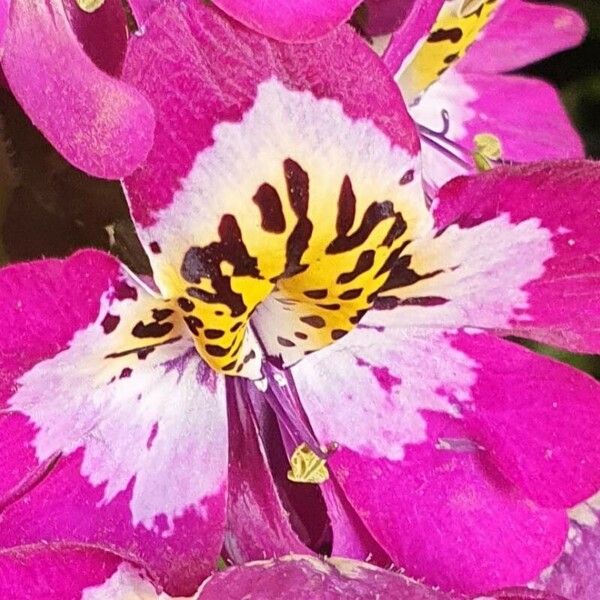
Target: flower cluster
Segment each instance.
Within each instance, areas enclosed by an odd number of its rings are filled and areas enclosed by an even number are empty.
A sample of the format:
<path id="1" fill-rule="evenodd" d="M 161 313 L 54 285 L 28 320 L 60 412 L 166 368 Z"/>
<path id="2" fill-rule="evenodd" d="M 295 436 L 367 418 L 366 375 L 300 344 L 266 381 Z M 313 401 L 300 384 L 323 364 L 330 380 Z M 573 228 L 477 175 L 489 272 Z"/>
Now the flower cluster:
<path id="1" fill-rule="evenodd" d="M 600 385 L 588 375 L 524 348 L 516 339 L 529 339 L 577 353 L 600 353 L 600 164 L 585 160 L 583 147 L 552 86 L 509 72 L 580 42 L 586 30 L 580 17 L 568 9 L 516 0 L 300 0 L 293 2 L 230 0 L 104 0 L 0 0 L 0 63 L 7 87 L 34 124 L 68 161 L 91 176 L 121 180 L 134 225 L 152 267 L 152 279 L 133 272 L 106 252 L 87 248 L 69 257 L 14 264 L 0 270 L 3 328 L 0 344 L 0 511 L 0 597 L 7 598 L 154 600 L 195 595 L 200 598 L 392 598 L 401 600 L 536 599 L 596 600 L 600 591 Z M 236 566 L 214 574 L 220 558 Z"/>

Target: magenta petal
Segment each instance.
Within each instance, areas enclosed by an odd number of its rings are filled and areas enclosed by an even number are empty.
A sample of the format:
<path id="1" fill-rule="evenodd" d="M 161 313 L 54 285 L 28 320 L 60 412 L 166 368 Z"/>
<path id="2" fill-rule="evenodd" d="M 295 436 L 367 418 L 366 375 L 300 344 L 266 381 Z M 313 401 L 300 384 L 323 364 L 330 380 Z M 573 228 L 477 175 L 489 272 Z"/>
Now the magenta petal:
<path id="1" fill-rule="evenodd" d="M 151 14 L 160 4 L 162 0 L 128 0 L 128 3 L 131 9 L 133 15 L 139 27 L 142 28 Z"/>
<path id="2" fill-rule="evenodd" d="M 392 17 L 389 11 L 400 9 L 400 14 L 404 16 L 401 24 L 395 19 L 395 26 L 400 26 L 393 34 L 384 54 L 383 60 L 392 73 L 397 73 L 406 57 L 425 40 L 438 15 L 445 0 L 413 0 L 409 11 L 406 11 L 406 2 L 401 0 L 368 0 L 367 5 L 375 14 L 374 19 L 385 18 L 385 16 Z M 380 30 L 390 29 L 382 24 Z"/>
<path id="3" fill-rule="evenodd" d="M 600 387 L 594 379 L 575 369 L 536 354 L 511 343 L 485 335 L 460 334 L 453 341 L 453 345 L 477 361 L 477 380 L 472 389 L 473 402 L 462 410 L 470 434 L 485 448 L 500 471 L 524 493 L 540 505 L 555 507 L 570 507 L 594 494 L 600 487 Z"/>
<path id="4" fill-rule="evenodd" d="M 587 28 L 584 20 L 577 12 L 564 7 L 535 2 L 526 2 L 522 0 L 505 0 L 499 7 L 494 17 L 486 27 L 480 40 L 474 43 L 459 64 L 458 69 L 463 72 L 482 73 L 486 72 L 495 73 L 512 71 L 556 53 L 578 45 L 584 38 Z"/>
<path id="5" fill-rule="evenodd" d="M 92 13 L 88 13 L 80 9 L 76 0 L 65 0 L 64 5 L 72 27 L 87 54 L 101 70 L 116 77 L 120 72 L 127 46 L 128 34 L 127 16 L 123 7 L 121 0 L 106 0 L 102 6 Z"/>
<path id="6" fill-rule="evenodd" d="M 225 12 L 248 27 L 260 33 L 281 41 L 292 42 L 304 42 L 316 39 L 325 35 L 332 29 L 349 19 L 355 7 L 359 4 L 361 0 L 329 0 L 325 3 L 321 0 L 299 0 L 283 3 L 276 0 L 262 0 L 258 2 L 249 2 L 245 0 L 215 0 L 215 4 Z"/>
<path id="7" fill-rule="evenodd" d="M 307 549 L 300 541 L 291 526 L 288 516 L 281 503 L 272 477 L 263 446 L 256 429 L 257 425 L 248 402 L 232 391 L 228 399 L 228 418 L 230 453 L 229 458 L 228 518 L 225 539 L 225 548 L 230 559 L 237 563 L 241 563 L 262 558 L 279 556 L 288 552 L 306 553 Z M 247 384 L 243 381 L 239 381 L 238 391 Z"/>
<path id="8" fill-rule="evenodd" d="M 400 573 L 381 569 L 367 563 L 341 558 L 319 559 L 307 556 L 289 555 L 276 560 L 262 561 L 227 569 L 212 576 L 202 587 L 200 593 L 201 600 L 221 600 L 225 598 L 287 599 L 304 600 L 356 600 L 361 599 L 420 600 L 564 600 L 552 594 L 520 588 L 499 591 L 475 597 L 453 592 L 445 592 L 409 578 Z"/>
<path id="9" fill-rule="evenodd" d="M 564 420 L 569 410 L 567 403 L 552 407 L 562 384 L 566 393 L 592 394 L 589 404 L 593 404 L 599 386 L 578 372 L 577 387 L 563 373 L 564 367 L 485 334 L 481 334 L 493 352 L 488 355 L 478 347 L 468 347 L 460 335 L 426 328 L 374 326 L 367 314 L 359 327 L 332 346 L 310 356 L 293 367 L 294 378 L 307 415 L 322 445 L 337 443 L 340 447 L 329 459 L 330 470 L 364 525 L 397 566 L 404 567 L 409 575 L 449 589 L 472 592 L 525 583 L 536 577 L 560 555 L 567 531 L 566 511 L 538 506 L 528 495 L 532 481 L 555 491 L 556 497 L 566 502 L 593 486 L 597 473 L 592 469 L 600 427 L 581 431 L 582 442 L 571 451 L 572 439 L 561 435 L 560 419 L 544 421 L 545 433 L 554 444 L 555 463 L 538 460 L 549 448 L 540 442 L 540 432 L 527 445 L 538 415 L 528 412 L 528 402 L 539 407 L 548 398 L 548 411 L 559 410 Z M 527 430 L 521 440 L 512 435 L 511 428 Z M 515 372 L 513 379 L 503 366 L 508 360 Z M 565 469 L 564 477 L 554 474 L 553 467 Z M 489 408 L 498 398 L 497 415 Z M 517 404 L 522 395 L 524 405 Z"/>
<path id="10" fill-rule="evenodd" d="M 0 51 L 2 48 L 2 43 L 8 22 L 11 0 L 0 0 Z"/>
<path id="11" fill-rule="evenodd" d="M 40 545 L 17 547 L 4 550 L 0 555 L 0 597 L 9 600 L 78 600 L 95 588 L 101 587 L 121 569 L 134 569 L 125 565 L 120 558 L 102 550 L 93 548 L 73 548 L 41 544 Z M 114 592 L 127 591 L 115 587 Z"/>
<path id="12" fill-rule="evenodd" d="M 190 340 L 176 335 L 181 327 L 161 300 L 154 298 L 124 272 L 114 258 L 96 251 L 83 251 L 66 260 L 49 260 L 7 267 L 0 272 L 0 294 L 5 330 L 0 342 L 0 453 L 5 464 L 0 474 L 0 502 L 3 512 L 0 548 L 42 543 L 95 546 L 109 549 L 141 565 L 172 595 L 190 595 L 213 567 L 222 544 L 225 516 L 227 445 L 224 383 L 201 362 Z M 131 331 L 151 321 L 159 313 L 162 325 L 171 324 L 157 346 L 147 352 L 148 336 L 138 340 Z"/>
<path id="13" fill-rule="evenodd" d="M 393 563 L 402 567 L 408 575 L 422 579 L 431 584 L 468 593 L 492 589 L 504 585 L 526 584 L 559 556 L 566 535 L 567 525 L 565 511 L 544 509 L 536 506 L 486 467 L 484 456 L 480 452 L 443 450 L 438 447 L 438 439 L 469 440 L 469 434 L 458 423 L 443 415 L 426 414 L 428 442 L 408 447 L 403 461 L 390 461 L 383 458 L 370 458 L 342 448 L 331 460 L 331 465 L 350 501 L 372 534 L 389 554 Z"/>
<path id="14" fill-rule="evenodd" d="M 338 600 L 377 598 L 387 598 L 395 600 L 467 600 L 464 596 L 449 594 L 429 588 L 400 574 L 381 569 L 369 564 L 347 559 L 338 558 L 325 560 L 306 556 L 293 555 L 274 560 L 254 563 L 228 569 L 211 577 L 201 589 L 201 600 L 223 600 L 223 598 L 247 598 L 313 600 L 317 599 Z"/>
<path id="15" fill-rule="evenodd" d="M 26 0 L 13 0 L 11 19 L 4 43 L 3 70 L 12 92 L 33 122 L 64 157 L 77 167 L 95 176 L 112 179 L 120 178 L 134 170 L 146 156 L 152 143 L 154 123 L 153 111 L 141 94 L 131 87 L 110 77 L 99 69 L 84 52 L 70 26 L 61 1 L 33 2 Z"/>

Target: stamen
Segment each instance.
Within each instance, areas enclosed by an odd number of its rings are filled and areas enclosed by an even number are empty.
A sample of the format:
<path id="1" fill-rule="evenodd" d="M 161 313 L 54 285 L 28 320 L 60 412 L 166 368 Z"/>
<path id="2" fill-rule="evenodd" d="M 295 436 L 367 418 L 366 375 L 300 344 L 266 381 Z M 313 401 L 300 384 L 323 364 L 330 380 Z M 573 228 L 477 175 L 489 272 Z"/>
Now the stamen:
<path id="1" fill-rule="evenodd" d="M 472 169 L 471 153 L 462 146 L 447 137 L 450 126 L 450 119 L 448 110 L 444 109 L 440 112 L 443 125 L 441 131 L 436 131 L 420 124 L 418 126 L 419 132 L 422 139 L 441 153 L 454 162 L 467 170 Z"/>
<path id="2" fill-rule="evenodd" d="M 329 472 L 326 466 L 326 461 L 318 456 L 304 443 L 295 449 L 291 457 L 290 462 L 291 469 L 288 471 L 287 476 L 290 481 L 298 483 L 304 483 L 319 484 L 323 483 L 329 479 Z"/>

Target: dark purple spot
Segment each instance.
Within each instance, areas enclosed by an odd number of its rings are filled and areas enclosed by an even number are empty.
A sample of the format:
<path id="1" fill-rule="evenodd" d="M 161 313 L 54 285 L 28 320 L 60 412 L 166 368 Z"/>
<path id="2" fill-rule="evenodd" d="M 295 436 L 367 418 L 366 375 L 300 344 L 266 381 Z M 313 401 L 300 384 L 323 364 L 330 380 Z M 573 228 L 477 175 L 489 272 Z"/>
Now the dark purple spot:
<path id="1" fill-rule="evenodd" d="M 115 289 L 115 297 L 119 300 L 127 300 L 125 299 L 137 300 L 138 294 L 136 288 L 129 285 L 124 281 L 120 281 Z"/>
<path id="2" fill-rule="evenodd" d="M 114 331 L 118 325 L 120 321 L 120 317 L 116 315 L 111 315 L 109 312 L 104 318 L 101 323 L 101 325 L 105 334 L 108 334 Z"/>
<path id="3" fill-rule="evenodd" d="M 205 337 L 208 339 L 218 339 L 224 336 L 224 331 L 215 329 L 206 329 L 204 332 Z"/>
<path id="4" fill-rule="evenodd" d="M 153 309 L 152 312 L 152 317 L 155 321 L 160 322 L 166 319 L 173 314 L 173 310 L 169 309 Z"/>
<path id="5" fill-rule="evenodd" d="M 312 327 L 317 328 L 321 328 L 325 327 L 326 323 L 324 319 L 317 315 L 308 316 L 302 317 L 301 316 L 300 321 Z"/>
<path id="6" fill-rule="evenodd" d="M 336 223 L 336 229 L 338 236 L 346 236 L 354 223 L 356 212 L 356 199 L 351 182 L 347 174 L 343 180 L 338 199 L 338 213 Z"/>
<path id="7" fill-rule="evenodd" d="M 308 336 L 306 333 L 297 331 L 293 334 L 298 338 L 304 340 L 305 340 L 309 337 Z"/>
<path id="8" fill-rule="evenodd" d="M 333 311 L 341 309 L 341 305 L 336 303 L 332 303 L 330 304 L 317 304 L 316 306 L 325 310 L 333 310 Z"/>
<path id="9" fill-rule="evenodd" d="M 294 347 L 295 343 L 285 338 L 278 336 L 277 339 L 278 343 L 282 346 L 287 347 Z"/>
<path id="10" fill-rule="evenodd" d="M 408 169 L 404 174 L 399 181 L 400 186 L 401 185 L 406 185 L 410 183 L 414 180 L 414 173 L 415 175 L 414 169 Z"/>
<path id="11" fill-rule="evenodd" d="M 146 445 L 147 449 L 151 448 L 154 441 L 158 432 L 158 423 L 155 422 L 153 426 L 147 441 Z"/>
<path id="12" fill-rule="evenodd" d="M 339 329 L 335 329 L 331 331 L 331 337 L 334 341 L 339 339 L 348 333 L 347 331 Z"/>
<path id="13" fill-rule="evenodd" d="M 152 241 L 149 245 L 149 247 L 152 253 L 155 254 L 160 254 L 161 252 L 161 248 L 158 242 L 154 241 Z"/>
<path id="14" fill-rule="evenodd" d="M 259 188 L 253 198 L 254 203 L 258 206 L 261 214 L 261 226 L 265 231 L 275 233 L 284 233 L 286 224 L 280 197 L 276 189 L 268 183 L 263 183 Z"/>
<path id="15" fill-rule="evenodd" d="M 314 299 L 322 299 L 326 298 L 328 293 L 327 289 L 318 289 L 314 290 L 309 290 L 304 292 L 304 295 L 309 298 Z"/>
<path id="16" fill-rule="evenodd" d="M 364 250 L 360 255 L 353 270 L 350 272 L 340 274 L 336 281 L 340 284 L 345 284 L 349 283 L 367 271 L 373 266 L 375 258 L 375 254 L 374 250 Z"/>
<path id="17" fill-rule="evenodd" d="M 428 41 L 435 43 L 439 42 L 448 41 L 452 43 L 457 43 L 461 40 L 463 33 L 460 28 L 454 28 L 446 30 L 446 29 L 441 28 L 429 34 Z"/>
<path id="18" fill-rule="evenodd" d="M 344 300 L 352 300 L 358 298 L 363 293 L 363 289 L 361 288 L 357 288 L 349 290 L 348 290 L 339 295 L 339 299 Z"/>
<path id="19" fill-rule="evenodd" d="M 243 325 L 243 321 L 240 321 L 236 323 L 230 328 L 230 332 L 234 333 L 235 332 L 240 329 Z"/>
<path id="20" fill-rule="evenodd" d="M 184 297 L 180 297 L 177 301 L 178 304 L 181 309 L 186 312 L 191 312 L 193 311 L 195 307 L 194 303 L 189 300 L 188 298 Z"/>
<path id="21" fill-rule="evenodd" d="M 128 367 L 125 367 L 121 372 L 119 376 L 119 378 L 123 379 L 124 378 L 128 378 L 130 377 L 132 373 L 132 369 Z"/>
<path id="22" fill-rule="evenodd" d="M 173 328 L 173 324 L 169 322 L 161 323 L 156 322 L 146 323 L 141 321 L 136 324 L 132 330 L 132 335 L 137 338 L 143 339 L 148 338 L 160 338 L 166 336 Z"/>
<path id="23" fill-rule="evenodd" d="M 195 316 L 191 315 L 184 317 L 184 321 L 193 335 L 197 336 L 199 334 L 199 330 L 203 328 L 204 326 L 203 322 Z"/>

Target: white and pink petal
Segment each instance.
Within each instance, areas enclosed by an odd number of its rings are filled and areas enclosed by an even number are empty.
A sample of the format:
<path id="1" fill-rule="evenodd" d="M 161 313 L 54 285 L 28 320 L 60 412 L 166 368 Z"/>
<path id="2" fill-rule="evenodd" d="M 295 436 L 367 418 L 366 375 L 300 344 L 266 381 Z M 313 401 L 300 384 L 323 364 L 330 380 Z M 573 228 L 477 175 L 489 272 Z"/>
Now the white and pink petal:
<path id="1" fill-rule="evenodd" d="M 600 413 L 597 409 L 600 386 L 581 373 L 483 333 L 447 332 L 426 329 L 384 328 L 366 317 L 356 330 L 332 347 L 309 357 L 293 368 L 295 382 L 310 420 L 322 445 L 338 444 L 340 448 L 329 459 L 330 469 L 366 528 L 395 563 L 407 569 L 407 573 L 449 589 L 472 591 L 525 583 L 536 577 L 559 556 L 568 529 L 564 507 L 571 506 L 600 486 L 597 465 Z"/>
<path id="2" fill-rule="evenodd" d="M 196 354 L 190 341 L 181 337 L 183 327 L 168 304 L 151 296 L 125 273 L 113 258 L 95 251 L 84 251 L 65 261 L 51 260 L 9 267 L 0 273 L 6 332 L 0 345 L 2 361 L 2 454 L 6 464 L 1 483 L 4 524 L 0 534 L 0 545 L 4 548 L 40 543 L 92 545 L 111 550 L 146 567 L 168 592 L 190 594 L 213 566 L 222 542 L 225 514 L 227 443 L 224 381 L 214 375 Z"/>
<path id="3" fill-rule="evenodd" d="M 472 157 L 476 149 L 475 138 L 481 134 L 493 134 L 500 142 L 503 161 L 520 163 L 556 159 L 583 158 L 585 154 L 582 140 L 573 126 L 554 88 L 545 82 L 531 78 L 490 74 L 466 73 L 452 69 L 447 72 L 424 93 L 419 102 L 410 108 L 411 115 L 420 126 L 422 135 L 423 165 L 426 180 L 437 190 L 454 177 L 476 170 Z M 459 152 L 450 144 L 458 144 Z M 440 152 L 440 144 L 447 152 Z M 453 154 L 461 160 L 453 159 Z"/>
<path id="4" fill-rule="evenodd" d="M 429 236 L 415 240 L 405 248 L 406 256 L 383 295 L 390 296 L 380 301 L 380 307 L 388 309 L 374 312 L 371 319 L 379 324 L 416 325 L 446 327 L 475 326 L 532 339 L 578 352 L 596 353 L 600 347 L 600 314 L 597 310 L 600 290 L 600 248 L 594 216 L 599 210 L 600 166 L 589 161 L 565 161 L 514 167 L 499 167 L 481 175 L 457 178 L 441 189 L 434 213 L 436 223 L 435 230 Z"/>

